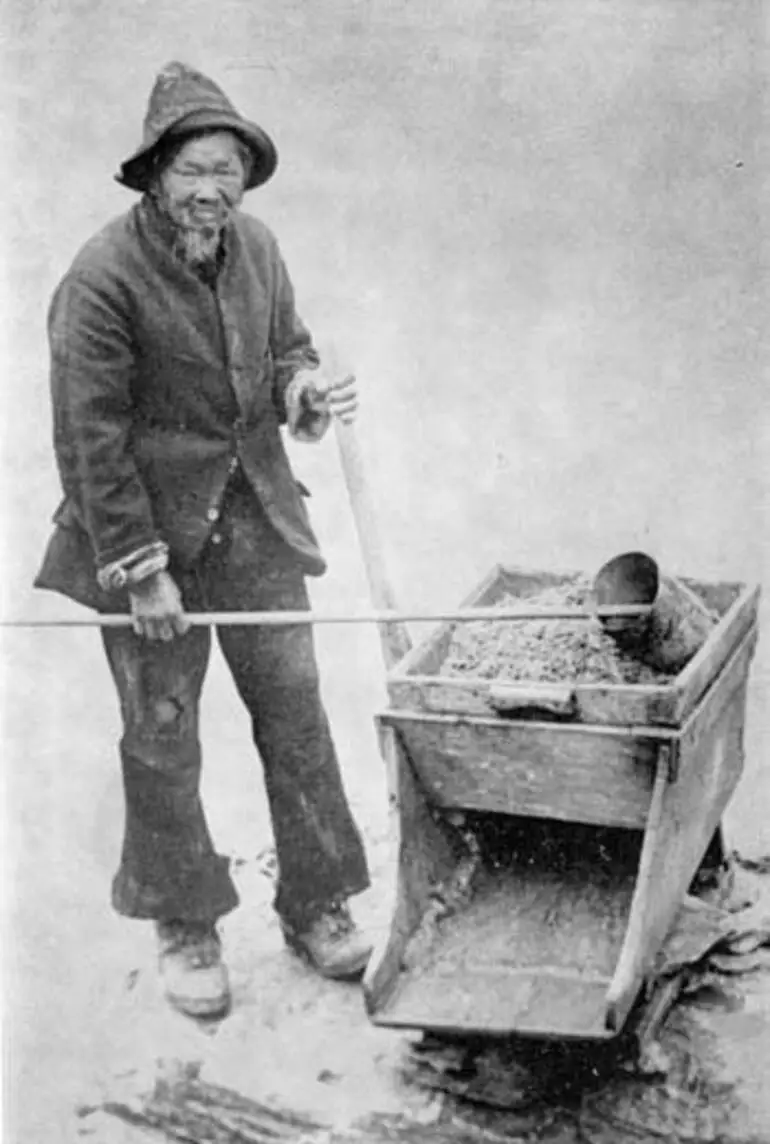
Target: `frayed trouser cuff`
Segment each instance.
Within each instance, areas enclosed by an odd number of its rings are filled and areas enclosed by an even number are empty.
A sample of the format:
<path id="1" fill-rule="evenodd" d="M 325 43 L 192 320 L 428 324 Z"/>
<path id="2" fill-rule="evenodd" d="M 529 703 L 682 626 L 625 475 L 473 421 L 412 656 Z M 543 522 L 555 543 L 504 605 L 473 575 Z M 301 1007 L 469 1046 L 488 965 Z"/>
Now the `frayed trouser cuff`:
<path id="1" fill-rule="evenodd" d="M 152 884 L 142 884 L 124 869 L 120 870 L 113 881 L 112 904 L 118 913 L 126 917 L 164 921 L 177 919 L 210 924 L 235 909 L 240 902 L 229 872 L 229 858 L 222 856 L 216 856 L 207 861 L 204 868 L 194 876 L 174 886 L 173 879 L 158 879 Z"/>

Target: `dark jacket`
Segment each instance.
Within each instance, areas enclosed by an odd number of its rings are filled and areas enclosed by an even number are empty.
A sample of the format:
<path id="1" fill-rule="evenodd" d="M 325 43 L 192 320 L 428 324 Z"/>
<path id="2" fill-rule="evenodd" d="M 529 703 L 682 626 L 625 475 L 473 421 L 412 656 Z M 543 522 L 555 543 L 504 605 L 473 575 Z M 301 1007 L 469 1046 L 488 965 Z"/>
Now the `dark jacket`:
<path id="1" fill-rule="evenodd" d="M 215 526 L 225 486 L 238 462 L 276 529 L 284 536 L 307 574 L 319 575 L 326 569 L 298 487 L 290 468 L 279 426 L 286 421 L 285 391 L 299 369 L 319 364 L 308 332 L 296 314 L 291 284 L 273 234 L 255 218 L 237 211 L 226 228 L 224 264 L 213 288 L 175 257 L 162 219 L 148 200 L 142 201 L 87 242 L 54 294 L 49 316 L 54 443 L 64 496 L 36 586 L 59 591 L 90 606 L 109 607 L 111 602 L 96 582 L 96 572 L 159 540 L 167 543 L 172 561 L 186 566 L 194 561 Z"/>

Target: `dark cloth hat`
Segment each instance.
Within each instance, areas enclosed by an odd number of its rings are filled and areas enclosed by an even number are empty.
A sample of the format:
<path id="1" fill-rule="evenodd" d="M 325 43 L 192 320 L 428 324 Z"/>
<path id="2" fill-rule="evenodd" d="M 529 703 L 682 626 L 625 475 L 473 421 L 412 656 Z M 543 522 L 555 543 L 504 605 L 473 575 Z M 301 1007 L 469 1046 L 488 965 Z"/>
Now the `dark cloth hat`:
<path id="1" fill-rule="evenodd" d="M 122 185 L 141 192 L 145 191 L 153 157 L 164 144 L 202 131 L 217 130 L 230 130 L 239 136 L 251 151 L 253 158 L 246 185 L 247 190 L 265 183 L 273 174 L 277 165 L 277 151 L 270 137 L 256 124 L 243 118 L 218 86 L 209 78 L 183 63 L 175 61 L 167 64 L 158 75 L 149 98 L 141 146 L 124 162 L 115 178 Z"/>

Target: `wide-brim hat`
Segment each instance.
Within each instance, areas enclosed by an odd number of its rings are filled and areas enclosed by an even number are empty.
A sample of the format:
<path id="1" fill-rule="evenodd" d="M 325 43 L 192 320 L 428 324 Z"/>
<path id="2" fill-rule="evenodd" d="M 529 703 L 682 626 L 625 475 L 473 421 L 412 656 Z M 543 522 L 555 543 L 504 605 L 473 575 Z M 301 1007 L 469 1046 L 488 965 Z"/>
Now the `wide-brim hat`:
<path id="1" fill-rule="evenodd" d="M 273 174 L 277 165 L 277 153 L 274 143 L 263 129 L 240 114 L 218 86 L 209 78 L 185 64 L 175 61 L 166 65 L 158 75 L 149 98 L 141 146 L 121 164 L 116 180 L 128 188 L 142 192 L 146 190 L 153 159 L 164 144 L 202 131 L 231 130 L 248 146 L 253 158 L 245 189 L 251 189 L 265 183 Z"/>

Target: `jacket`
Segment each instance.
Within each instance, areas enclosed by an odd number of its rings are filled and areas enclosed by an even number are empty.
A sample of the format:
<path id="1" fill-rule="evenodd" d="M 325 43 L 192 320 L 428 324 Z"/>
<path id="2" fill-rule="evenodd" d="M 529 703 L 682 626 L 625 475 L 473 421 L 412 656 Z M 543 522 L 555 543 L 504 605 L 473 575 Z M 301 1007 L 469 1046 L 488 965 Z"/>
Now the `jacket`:
<path id="1" fill-rule="evenodd" d="M 97 608 L 115 606 L 114 594 L 105 590 L 105 570 L 122 569 L 143 554 L 166 549 L 172 561 L 186 567 L 195 560 L 216 525 L 227 480 L 240 467 L 275 527 L 293 549 L 304 572 L 319 576 L 326 567 L 285 451 L 280 426 L 287 422 L 287 399 L 297 372 L 319 365 L 309 334 L 296 312 L 292 286 L 274 236 L 262 222 L 236 211 L 225 228 L 223 265 L 215 282 L 207 284 L 175 256 L 164 219 L 146 197 L 127 213 L 113 221 L 85 245 L 53 295 L 48 321 L 55 451 L 64 497 L 54 518 L 55 529 L 35 583 Z M 304 436 L 319 436 L 308 421 Z"/>

